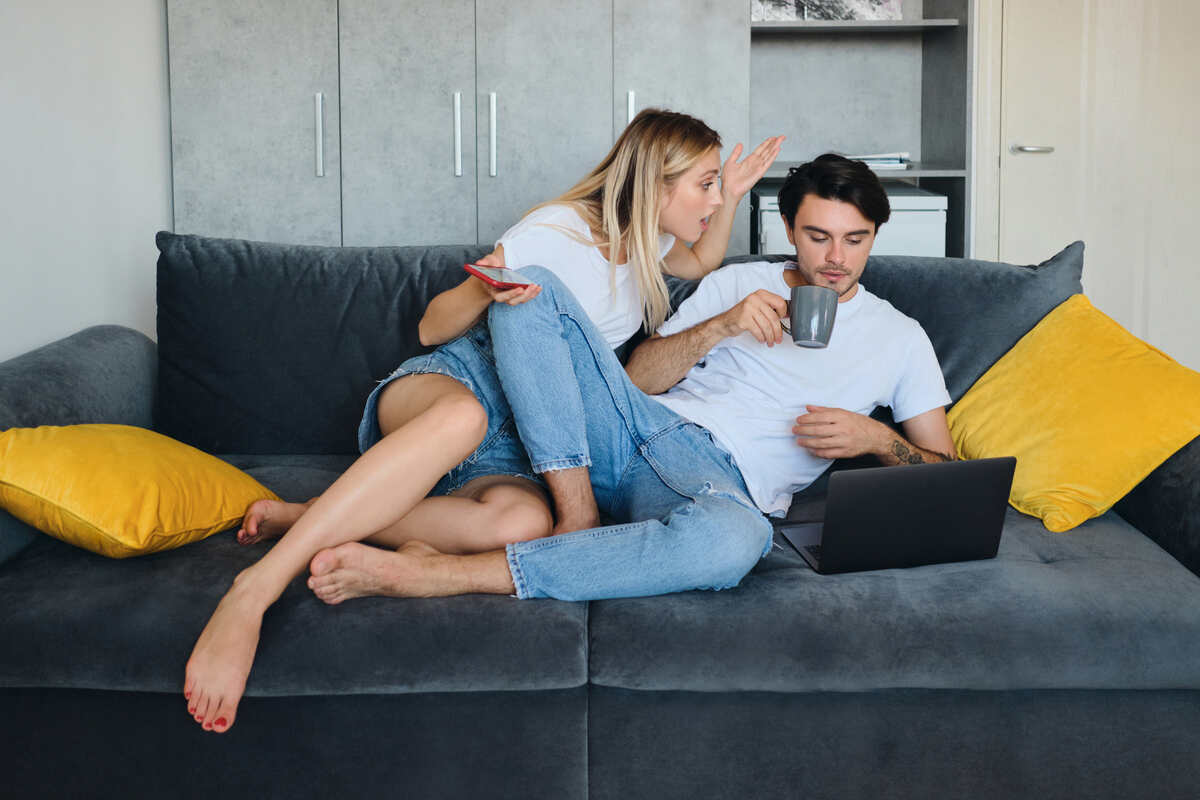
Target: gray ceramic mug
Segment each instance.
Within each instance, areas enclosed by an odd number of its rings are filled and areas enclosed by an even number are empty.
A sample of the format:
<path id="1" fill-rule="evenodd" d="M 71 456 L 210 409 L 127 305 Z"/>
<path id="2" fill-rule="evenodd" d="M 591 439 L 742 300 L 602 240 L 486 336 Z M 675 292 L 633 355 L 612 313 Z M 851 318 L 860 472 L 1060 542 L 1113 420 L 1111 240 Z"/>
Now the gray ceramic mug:
<path id="1" fill-rule="evenodd" d="M 805 285 L 792 288 L 789 305 L 788 330 L 795 344 L 805 347 L 822 348 L 828 345 L 833 329 L 839 299 L 836 290 L 819 286 Z"/>

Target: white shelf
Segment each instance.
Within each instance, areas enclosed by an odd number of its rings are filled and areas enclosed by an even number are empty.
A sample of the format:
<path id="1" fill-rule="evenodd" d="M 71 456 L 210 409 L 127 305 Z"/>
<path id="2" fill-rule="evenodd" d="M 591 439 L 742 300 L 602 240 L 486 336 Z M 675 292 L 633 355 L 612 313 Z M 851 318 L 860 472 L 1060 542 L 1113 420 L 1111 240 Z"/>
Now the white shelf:
<path id="1" fill-rule="evenodd" d="M 895 179 L 927 178 L 944 177 L 966 177 L 966 169 L 949 164 L 941 164 L 933 162 L 911 162 L 908 169 L 875 170 L 880 180 Z M 791 167 L 798 166 L 803 162 L 787 162 L 775 161 L 764 175 L 763 180 L 781 179 L 786 178 L 788 171 Z"/>
<path id="2" fill-rule="evenodd" d="M 961 23 L 956 19 L 922 19 L 920 20 L 818 20 L 796 21 L 764 21 L 751 23 L 751 35 L 774 34 L 801 35 L 812 34 L 861 33 L 911 33 L 930 29 L 958 27 Z"/>

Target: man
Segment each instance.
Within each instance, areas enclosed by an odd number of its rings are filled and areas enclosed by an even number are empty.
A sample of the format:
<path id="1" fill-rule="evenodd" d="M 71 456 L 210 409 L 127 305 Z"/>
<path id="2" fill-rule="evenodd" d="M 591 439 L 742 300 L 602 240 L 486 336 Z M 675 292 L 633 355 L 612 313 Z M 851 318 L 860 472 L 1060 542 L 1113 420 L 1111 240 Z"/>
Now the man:
<path id="1" fill-rule="evenodd" d="M 787 263 L 756 262 L 728 266 L 709 275 L 663 326 L 632 355 L 627 369 L 634 382 L 669 408 L 704 427 L 734 456 L 758 506 L 768 513 L 786 511 L 792 495 L 816 479 L 833 459 L 874 454 L 884 465 L 953 460 L 955 452 L 943 407 L 950 402 L 932 346 L 920 325 L 859 284 L 874 238 L 890 212 L 886 194 L 877 177 L 863 163 L 828 154 L 792 170 L 779 193 L 779 207 L 797 259 Z M 823 349 L 803 349 L 783 340 L 780 318 L 786 316 L 790 288 L 803 285 L 823 286 L 838 292 L 839 305 L 829 346 Z M 890 406 L 904 436 L 867 415 L 879 405 Z"/>
<path id="2" fill-rule="evenodd" d="M 943 409 L 949 400 L 933 350 L 919 325 L 858 285 L 876 231 L 889 215 L 886 193 L 866 166 L 837 156 L 824 156 L 791 172 L 779 199 L 796 253 L 796 264 L 756 263 L 726 267 L 709 275 L 676 314 L 634 352 L 627 375 L 585 313 L 553 273 L 533 266 L 522 271 L 544 287 L 538 297 L 521 306 L 492 305 L 488 317 L 497 358 L 528 358 L 535 343 L 538 379 L 527 386 L 504 386 L 523 442 L 573 443 L 560 454 L 564 461 L 584 444 L 592 491 L 554 497 L 557 503 L 593 503 L 617 524 L 507 545 L 506 550 L 464 556 L 444 554 L 416 541 L 391 552 L 351 542 L 315 556 L 309 586 L 329 603 L 367 594 L 432 596 L 476 592 L 576 600 L 649 595 L 700 588 L 719 589 L 734 586 L 771 547 L 771 528 L 763 514 L 785 511 L 792 492 L 814 480 L 834 457 L 875 453 L 886 463 L 944 460 L 955 456 Z M 834 288 L 841 302 L 829 347 L 811 351 L 783 341 L 781 321 L 790 287 L 807 283 Z M 545 414 L 546 385 L 569 407 L 568 394 L 582 401 L 583 414 Z M 905 430 L 903 437 L 865 415 L 882 404 L 890 405 Z"/>

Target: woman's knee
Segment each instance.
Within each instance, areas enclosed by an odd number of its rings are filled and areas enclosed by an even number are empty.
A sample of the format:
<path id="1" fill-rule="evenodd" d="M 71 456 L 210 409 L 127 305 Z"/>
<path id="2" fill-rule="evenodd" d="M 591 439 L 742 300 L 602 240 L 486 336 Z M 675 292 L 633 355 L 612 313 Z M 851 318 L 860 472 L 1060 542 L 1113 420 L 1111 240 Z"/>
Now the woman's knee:
<path id="1" fill-rule="evenodd" d="M 488 508 L 488 518 L 491 522 L 490 528 L 497 548 L 512 543 L 537 539 L 550 535 L 553 528 L 553 517 L 546 501 L 531 491 L 504 486 L 485 491 L 478 500 Z"/>

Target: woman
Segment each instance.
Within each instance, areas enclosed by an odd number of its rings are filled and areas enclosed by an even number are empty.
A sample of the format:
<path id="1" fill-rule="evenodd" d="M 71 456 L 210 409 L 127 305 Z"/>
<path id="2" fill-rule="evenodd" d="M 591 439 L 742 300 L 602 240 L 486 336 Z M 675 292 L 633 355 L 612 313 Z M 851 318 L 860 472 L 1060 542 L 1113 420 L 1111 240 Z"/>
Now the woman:
<path id="1" fill-rule="evenodd" d="M 264 612 L 307 565 L 325 578 L 315 590 L 327 603 L 388 590 L 385 570 L 339 569 L 336 546 L 361 541 L 394 548 L 417 539 L 444 553 L 491 552 L 508 543 L 586 528 L 596 523 L 595 501 L 570 502 L 562 486 L 586 487 L 586 469 L 577 463 L 538 465 L 557 500 L 557 524 L 517 435 L 496 371 L 487 326 L 476 325 L 493 303 L 522 304 L 538 294 L 538 286 L 499 291 L 472 277 L 432 300 L 418 328 L 423 344 L 447 343 L 431 354 L 408 360 L 370 395 L 359 434 L 362 456 L 320 497 L 305 505 L 260 503 L 248 510 L 239 541 L 287 533 L 261 560 L 238 575 L 199 638 L 188 664 L 184 693 L 189 711 L 205 729 L 222 732 L 230 728 L 252 664 Z M 720 185 L 719 136 L 702 122 L 686 115 L 647 109 L 632 121 L 602 163 L 565 195 L 536 209 L 505 234 L 483 263 L 516 268 L 544 264 L 568 285 L 612 347 L 623 343 L 644 322 L 651 331 L 665 318 L 670 306 L 662 272 L 697 279 L 721 264 L 737 204 L 777 155 L 782 137 L 768 139 L 743 161 L 739 144 L 724 166 L 724 183 Z"/>

